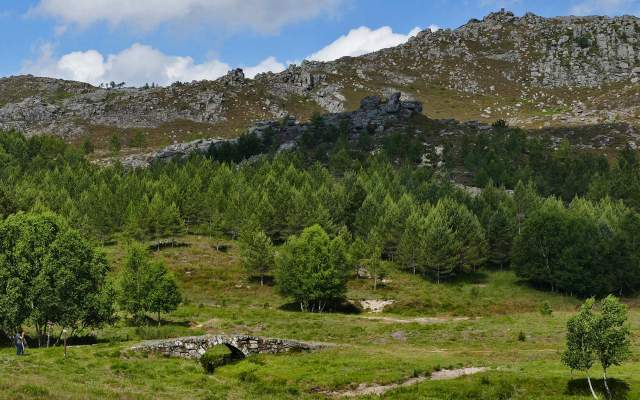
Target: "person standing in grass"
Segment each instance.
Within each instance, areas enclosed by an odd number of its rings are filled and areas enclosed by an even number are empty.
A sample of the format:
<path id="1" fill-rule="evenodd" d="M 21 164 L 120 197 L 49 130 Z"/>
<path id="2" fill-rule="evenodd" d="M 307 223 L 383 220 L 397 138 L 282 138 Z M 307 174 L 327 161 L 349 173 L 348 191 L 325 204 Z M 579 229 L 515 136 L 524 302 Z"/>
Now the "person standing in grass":
<path id="1" fill-rule="evenodd" d="M 16 355 L 20 356 L 21 355 L 23 354 L 23 348 L 21 339 L 21 335 L 19 331 L 17 331 L 15 336 L 14 338 L 16 349 Z"/>
<path id="2" fill-rule="evenodd" d="M 21 354 L 22 355 L 24 355 L 26 346 L 27 346 L 26 335 L 24 330 L 23 329 L 20 335 Z"/>

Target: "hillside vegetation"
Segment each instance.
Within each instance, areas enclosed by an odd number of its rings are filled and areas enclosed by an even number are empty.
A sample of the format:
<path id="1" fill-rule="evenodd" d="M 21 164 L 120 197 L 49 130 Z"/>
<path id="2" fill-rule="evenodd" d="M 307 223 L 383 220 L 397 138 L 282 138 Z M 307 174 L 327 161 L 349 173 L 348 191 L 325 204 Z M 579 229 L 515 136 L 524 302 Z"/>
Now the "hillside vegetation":
<path id="1" fill-rule="evenodd" d="M 39 242 L 40 221 L 53 220 L 82 244 L 105 249 L 106 285 L 114 285 L 114 316 L 75 333 L 66 359 L 61 346 L 27 349 L 26 357 L 15 356 L 13 348 L 0 349 L 0 398 L 172 398 L 328 398 L 353 392 L 366 399 L 366 389 L 379 385 L 383 398 L 573 399 L 591 396 L 581 375 L 572 375 L 560 362 L 566 323 L 586 296 L 620 295 L 630 308 L 632 359 L 607 371 L 615 398 L 632 399 L 640 394 L 638 362 L 640 316 L 635 296 L 640 287 L 640 268 L 637 244 L 640 165 L 632 148 L 624 149 L 614 162 L 565 147 L 557 151 L 543 143 L 502 126 L 490 135 L 467 141 L 463 150 L 445 154 L 451 165 L 466 166 L 476 172 L 471 178 L 487 185 L 479 194 L 449 182 L 450 170 L 416 166 L 416 159 L 403 157 L 402 141 L 354 143 L 323 147 L 322 141 L 296 151 L 246 158 L 242 147 L 216 151 L 215 158 L 237 161 L 221 163 L 201 154 L 179 162 L 157 163 L 147 169 L 131 170 L 119 166 L 101 167 L 88 162 L 80 149 L 51 137 L 26 138 L 18 134 L 0 134 L 0 156 L 5 167 L 0 172 L 0 238 L 0 274 L 5 277 L 0 284 L 0 306 L 9 307 L 15 298 L 11 289 L 16 266 L 30 265 L 31 256 L 22 258 L 26 244 L 37 243 L 38 258 L 66 243 L 61 239 Z M 166 338 L 207 333 L 244 334 L 328 343 L 329 347 L 315 352 L 252 356 L 217 368 L 206 375 L 197 362 L 130 352 L 129 348 L 143 339 Z M 130 313 L 121 300 L 146 295 L 122 290 L 123 271 L 134 263 L 146 263 L 140 253 L 149 252 L 153 266 L 167 266 L 182 295 L 181 304 L 172 312 Z M 283 279 L 299 279 L 294 261 L 314 266 L 314 298 L 292 292 Z M 24 326 L 34 346 L 38 315 L 2 314 L 3 329 L 13 330 L 12 320 Z M 247 248 L 272 255 L 275 261 L 262 277 L 249 268 Z M 426 380 L 437 371 L 487 367 L 479 373 L 451 380 Z M 69 319 L 54 311 L 53 336 L 59 334 Z M 388 301 L 382 313 L 370 312 L 361 301 Z M 599 371 L 593 368 L 596 390 L 604 393 Z M 266 237 L 272 245 L 256 245 L 255 237 Z M 319 130 L 320 138 L 331 138 L 331 131 Z M 72 263 L 74 247 L 65 247 Z M 35 236 L 9 234 L 15 232 L 34 232 Z M 320 264 L 313 257 L 326 251 Z M 514 187 L 513 193 L 496 184 Z"/>

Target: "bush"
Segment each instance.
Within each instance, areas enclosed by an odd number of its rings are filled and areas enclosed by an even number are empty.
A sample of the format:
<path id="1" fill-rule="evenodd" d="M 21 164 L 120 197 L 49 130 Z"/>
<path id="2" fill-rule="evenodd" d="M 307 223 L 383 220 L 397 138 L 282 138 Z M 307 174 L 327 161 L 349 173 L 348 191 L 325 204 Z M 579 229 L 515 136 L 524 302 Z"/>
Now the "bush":
<path id="1" fill-rule="evenodd" d="M 523 342 L 527 341 L 526 340 L 526 336 L 524 332 L 522 331 L 520 331 L 518 335 L 518 341 Z"/>
<path id="2" fill-rule="evenodd" d="M 591 45 L 591 41 L 588 36 L 583 36 L 577 39 L 576 40 L 576 44 L 577 42 L 578 46 L 584 49 L 589 48 Z"/>
<path id="3" fill-rule="evenodd" d="M 200 363 L 206 373 L 211 374 L 215 371 L 215 369 L 222 366 L 228 362 L 233 356 L 230 350 L 224 345 L 218 345 L 208 349 L 202 356 L 200 359 Z"/>
<path id="4" fill-rule="evenodd" d="M 543 302 L 540 308 L 540 311 L 541 315 L 546 316 L 550 316 L 553 314 L 553 310 L 550 305 L 546 300 L 545 302 Z"/>

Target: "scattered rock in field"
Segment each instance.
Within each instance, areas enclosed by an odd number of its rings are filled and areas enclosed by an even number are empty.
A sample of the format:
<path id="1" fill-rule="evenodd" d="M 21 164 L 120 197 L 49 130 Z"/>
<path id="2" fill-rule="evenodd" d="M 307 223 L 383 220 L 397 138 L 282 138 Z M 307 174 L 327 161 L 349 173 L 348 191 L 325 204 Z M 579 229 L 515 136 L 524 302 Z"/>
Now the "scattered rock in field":
<path id="1" fill-rule="evenodd" d="M 383 311 L 385 307 L 393 304 L 396 300 L 362 300 L 360 303 L 363 310 L 372 312 L 373 313 L 379 313 Z"/>
<path id="2" fill-rule="evenodd" d="M 393 338 L 399 341 L 406 341 L 407 339 L 404 332 L 402 331 L 396 331 L 398 332 L 393 332 L 391 335 Z"/>

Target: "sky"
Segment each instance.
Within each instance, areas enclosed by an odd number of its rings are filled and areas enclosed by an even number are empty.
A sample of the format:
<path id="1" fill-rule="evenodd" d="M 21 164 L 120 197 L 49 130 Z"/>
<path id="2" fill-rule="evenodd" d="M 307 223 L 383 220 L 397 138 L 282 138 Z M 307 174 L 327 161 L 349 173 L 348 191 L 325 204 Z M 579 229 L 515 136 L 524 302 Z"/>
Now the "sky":
<path id="1" fill-rule="evenodd" d="M 490 12 L 504 7 L 519 15 L 529 12 L 548 17 L 562 15 L 640 15 L 640 0 L 0 0 L 0 77 L 30 73 L 36 75 L 76 80 L 97 84 L 113 81 L 138 86 L 150 83 L 165 85 L 175 82 L 218 78 L 233 68 L 242 67 L 248 77 L 267 71 L 279 72 L 292 63 L 299 63 L 304 59 L 326 61 L 346 56 L 355 56 L 406 42 L 413 35 L 423 29 L 455 29 L 474 17 L 480 19 Z"/>

